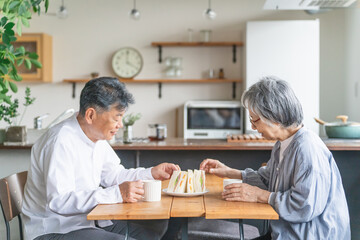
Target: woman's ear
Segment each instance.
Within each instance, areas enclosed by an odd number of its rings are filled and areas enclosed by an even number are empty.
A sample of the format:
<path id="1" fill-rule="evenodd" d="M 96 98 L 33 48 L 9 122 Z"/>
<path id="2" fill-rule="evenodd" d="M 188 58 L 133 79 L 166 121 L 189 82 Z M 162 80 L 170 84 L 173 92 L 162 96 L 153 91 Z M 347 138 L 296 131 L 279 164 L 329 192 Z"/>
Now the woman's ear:
<path id="1" fill-rule="evenodd" d="M 96 119 L 97 115 L 96 111 L 95 109 L 90 107 L 91 108 L 88 108 L 85 112 L 85 117 L 84 117 L 86 122 L 89 124 L 92 124 L 95 119 Z"/>

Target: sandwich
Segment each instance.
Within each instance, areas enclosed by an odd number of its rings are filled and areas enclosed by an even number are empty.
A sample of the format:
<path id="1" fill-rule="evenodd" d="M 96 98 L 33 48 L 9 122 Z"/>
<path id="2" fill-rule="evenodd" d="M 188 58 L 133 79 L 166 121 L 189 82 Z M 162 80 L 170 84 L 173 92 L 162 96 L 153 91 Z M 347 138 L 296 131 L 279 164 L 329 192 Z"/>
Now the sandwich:
<path id="1" fill-rule="evenodd" d="M 167 190 L 169 192 L 174 192 L 174 190 L 179 180 L 180 174 L 181 171 L 173 171 L 172 176 L 171 176 Z"/>
<path id="2" fill-rule="evenodd" d="M 194 193 L 194 174 L 192 170 L 188 170 L 187 176 L 187 180 L 186 193 Z"/>
<path id="3" fill-rule="evenodd" d="M 174 190 L 173 192 L 176 193 L 185 193 L 186 186 L 187 182 L 187 177 L 188 173 L 185 171 L 181 171 L 179 175 L 179 180 L 178 180 Z"/>
<path id="4" fill-rule="evenodd" d="M 195 193 L 200 192 L 204 192 L 205 190 L 205 174 L 204 170 L 196 170 L 195 168 L 194 173 L 194 187 Z"/>

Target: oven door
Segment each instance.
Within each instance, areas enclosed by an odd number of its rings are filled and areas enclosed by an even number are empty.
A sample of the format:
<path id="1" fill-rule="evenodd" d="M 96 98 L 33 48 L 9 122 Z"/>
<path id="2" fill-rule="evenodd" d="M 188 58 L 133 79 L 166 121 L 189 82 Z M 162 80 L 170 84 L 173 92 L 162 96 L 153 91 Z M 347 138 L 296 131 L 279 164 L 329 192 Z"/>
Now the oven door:
<path id="1" fill-rule="evenodd" d="M 226 139 L 228 135 L 237 134 L 241 134 L 243 129 L 242 124 L 242 109 L 240 103 L 235 101 L 216 101 L 205 104 L 201 102 L 192 103 L 187 105 L 184 109 L 184 138 L 203 139 Z"/>

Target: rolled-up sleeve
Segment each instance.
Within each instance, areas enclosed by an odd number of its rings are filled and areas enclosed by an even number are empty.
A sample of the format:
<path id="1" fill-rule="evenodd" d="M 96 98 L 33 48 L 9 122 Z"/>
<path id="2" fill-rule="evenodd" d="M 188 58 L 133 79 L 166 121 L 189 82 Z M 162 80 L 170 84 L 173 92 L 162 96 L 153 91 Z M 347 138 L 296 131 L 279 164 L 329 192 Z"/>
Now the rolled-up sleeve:
<path id="1" fill-rule="evenodd" d="M 269 168 L 266 166 L 260 168 L 256 171 L 250 168 L 246 168 L 245 170 L 241 171 L 242 177 L 242 178 L 244 182 L 254 186 L 257 186 L 262 189 L 267 190 L 268 190 L 269 181 L 270 173 Z"/>

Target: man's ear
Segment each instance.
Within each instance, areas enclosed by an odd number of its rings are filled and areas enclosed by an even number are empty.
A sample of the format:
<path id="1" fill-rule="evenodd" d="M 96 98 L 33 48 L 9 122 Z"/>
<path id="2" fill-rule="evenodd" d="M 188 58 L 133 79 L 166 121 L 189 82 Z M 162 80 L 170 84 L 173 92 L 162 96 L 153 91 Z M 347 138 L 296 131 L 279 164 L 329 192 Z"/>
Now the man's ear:
<path id="1" fill-rule="evenodd" d="M 84 117 L 86 122 L 89 124 L 92 124 L 95 119 L 96 119 L 97 115 L 96 111 L 95 109 L 90 107 L 91 108 L 88 108 L 85 112 L 85 117 Z"/>

